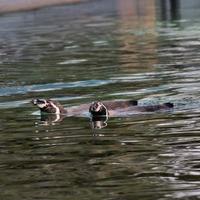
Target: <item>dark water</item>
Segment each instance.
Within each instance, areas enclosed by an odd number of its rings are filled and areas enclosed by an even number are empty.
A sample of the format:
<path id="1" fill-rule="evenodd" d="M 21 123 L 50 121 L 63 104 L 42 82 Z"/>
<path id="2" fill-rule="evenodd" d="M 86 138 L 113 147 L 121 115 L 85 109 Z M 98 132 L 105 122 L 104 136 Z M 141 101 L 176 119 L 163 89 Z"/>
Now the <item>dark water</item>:
<path id="1" fill-rule="evenodd" d="M 200 97 L 199 93 L 200 83 L 200 26 L 199 3 L 191 1 L 189 7 L 186 1 L 174 1 L 169 9 L 159 1 L 119 1 L 104 0 L 60 7 L 48 8 L 36 11 L 2 15 L 0 21 L 0 108 L 1 112 L 0 125 L 0 167 L 1 199 L 119 199 L 165 200 L 170 199 L 200 199 Z M 141 105 L 168 102 L 175 103 L 174 111 L 167 112 L 144 114 L 121 118 L 112 118 L 107 121 L 107 126 L 101 129 L 92 129 L 89 120 L 85 118 L 66 118 L 61 122 L 40 121 L 40 115 L 34 114 L 37 109 L 28 102 L 35 97 L 56 99 L 66 106 L 70 106 L 93 101 L 97 99 L 103 100 L 114 99 L 137 99 Z"/>

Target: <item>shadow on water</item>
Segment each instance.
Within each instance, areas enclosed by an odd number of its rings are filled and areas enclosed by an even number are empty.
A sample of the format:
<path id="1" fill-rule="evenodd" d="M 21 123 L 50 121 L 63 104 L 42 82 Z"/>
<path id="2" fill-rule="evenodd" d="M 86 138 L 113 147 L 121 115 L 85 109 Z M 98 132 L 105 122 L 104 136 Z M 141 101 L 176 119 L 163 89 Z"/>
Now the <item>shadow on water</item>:
<path id="1" fill-rule="evenodd" d="M 65 199 L 149 199 L 199 199 L 199 176 L 200 172 L 199 157 L 200 106 L 199 95 L 200 82 L 199 57 L 200 32 L 199 23 L 199 13 L 200 3 L 194 0 L 190 1 L 118 0 L 94 0 L 80 4 L 45 8 L 36 11 L 2 15 L 0 21 L 0 108 L 1 112 L 0 125 L 0 159 L 1 195 L 2 199 Z M 56 116 L 40 120 L 40 115 L 32 115 L 35 109 L 30 103 L 31 98 L 53 98 L 59 101 L 65 106 L 72 106 L 96 100 L 125 99 L 138 99 L 140 105 L 146 105 L 167 102 L 175 103 L 175 109 L 170 112 L 155 113 L 114 118 L 91 123 L 89 119 L 72 117 L 63 119 Z"/>

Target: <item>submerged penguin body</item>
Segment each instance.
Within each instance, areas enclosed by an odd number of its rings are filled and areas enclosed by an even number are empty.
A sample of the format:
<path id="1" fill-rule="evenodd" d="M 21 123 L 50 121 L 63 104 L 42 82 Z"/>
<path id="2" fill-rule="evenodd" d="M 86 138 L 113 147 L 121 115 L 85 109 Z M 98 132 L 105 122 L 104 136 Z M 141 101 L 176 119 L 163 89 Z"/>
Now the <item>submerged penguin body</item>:
<path id="1" fill-rule="evenodd" d="M 101 102 L 96 102 L 92 103 L 89 109 L 89 111 L 91 114 L 91 115 L 95 117 L 100 116 L 114 117 L 118 117 L 129 116 L 140 113 L 154 112 L 159 111 L 168 110 L 173 108 L 175 106 L 171 103 L 167 103 L 155 105 L 140 106 L 136 105 L 137 106 L 131 106 L 123 108 L 113 109 L 108 109 L 105 104 L 104 104 Z"/>

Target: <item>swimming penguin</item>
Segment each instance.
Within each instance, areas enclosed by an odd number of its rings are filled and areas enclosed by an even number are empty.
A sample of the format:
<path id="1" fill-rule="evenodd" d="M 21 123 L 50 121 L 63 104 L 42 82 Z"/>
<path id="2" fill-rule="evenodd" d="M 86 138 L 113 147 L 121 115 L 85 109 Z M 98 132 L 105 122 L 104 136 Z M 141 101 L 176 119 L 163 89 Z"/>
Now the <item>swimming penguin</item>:
<path id="1" fill-rule="evenodd" d="M 155 105 L 151 105 L 137 106 L 139 105 L 131 106 L 127 106 L 122 109 L 123 108 L 116 108 L 114 109 L 106 107 L 106 105 L 102 102 L 100 102 L 96 101 L 98 102 L 93 102 L 90 106 L 89 111 L 93 117 L 105 116 L 109 117 L 113 117 L 128 116 L 132 114 L 150 112 L 152 112 L 164 110 L 168 110 L 174 107 L 175 106 L 171 103 L 170 102 L 162 104 Z"/>

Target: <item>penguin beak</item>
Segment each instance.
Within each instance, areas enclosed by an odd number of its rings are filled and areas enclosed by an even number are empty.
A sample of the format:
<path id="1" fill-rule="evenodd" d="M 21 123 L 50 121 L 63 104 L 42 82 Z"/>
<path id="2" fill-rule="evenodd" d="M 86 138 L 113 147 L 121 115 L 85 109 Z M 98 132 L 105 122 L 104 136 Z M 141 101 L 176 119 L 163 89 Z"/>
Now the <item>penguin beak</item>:
<path id="1" fill-rule="evenodd" d="M 37 100 L 39 99 L 34 99 L 30 101 L 32 102 L 31 103 L 35 105 L 37 105 Z"/>

